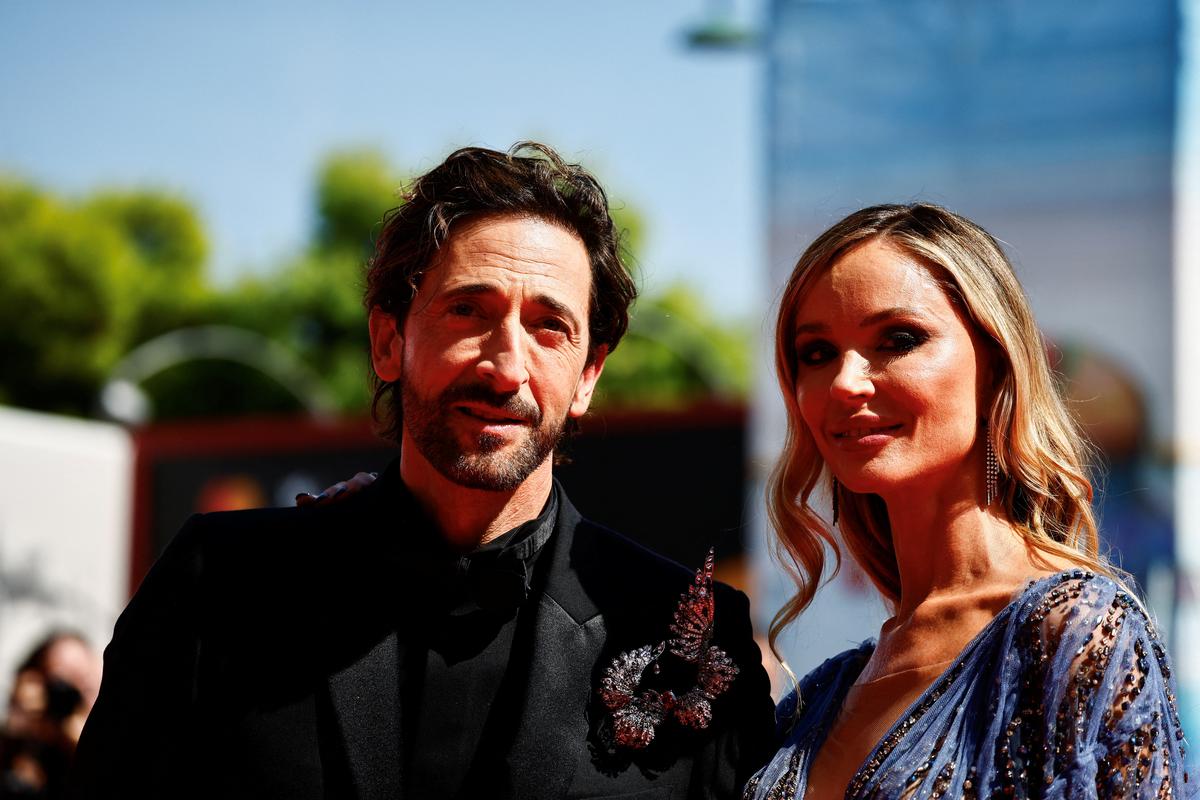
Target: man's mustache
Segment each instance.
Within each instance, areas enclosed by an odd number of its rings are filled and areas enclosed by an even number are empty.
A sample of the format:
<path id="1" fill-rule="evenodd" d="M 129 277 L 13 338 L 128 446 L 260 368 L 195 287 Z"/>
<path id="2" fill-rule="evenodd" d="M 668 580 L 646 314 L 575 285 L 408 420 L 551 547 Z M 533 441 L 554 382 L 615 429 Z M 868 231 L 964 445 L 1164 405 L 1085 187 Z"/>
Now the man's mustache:
<path id="1" fill-rule="evenodd" d="M 542 412 L 536 405 L 522 398 L 516 393 L 497 393 L 481 382 L 451 386 L 439 395 L 439 404 L 444 410 L 456 403 L 465 401 L 485 404 L 506 416 L 521 420 L 535 427 L 542 423 Z"/>

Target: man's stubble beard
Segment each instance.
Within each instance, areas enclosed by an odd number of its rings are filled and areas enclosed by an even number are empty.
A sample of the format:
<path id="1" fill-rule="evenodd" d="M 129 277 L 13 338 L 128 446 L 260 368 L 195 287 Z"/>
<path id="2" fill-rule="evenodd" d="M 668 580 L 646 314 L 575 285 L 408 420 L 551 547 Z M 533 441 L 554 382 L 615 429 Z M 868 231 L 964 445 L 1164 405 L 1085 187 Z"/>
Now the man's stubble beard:
<path id="1" fill-rule="evenodd" d="M 412 442 L 428 462 L 446 479 L 466 488 L 500 492 L 515 490 L 552 454 L 564 436 L 567 418 L 546 424 L 541 409 L 515 395 L 497 394 L 482 384 L 451 386 L 436 397 L 427 399 L 418 394 L 411 382 L 401 379 L 403 424 Z M 503 449 L 507 439 L 487 432 L 479 434 L 472 449 L 466 451 L 448 422 L 454 404 L 465 400 L 480 402 L 528 422 L 523 438 L 507 451 Z"/>

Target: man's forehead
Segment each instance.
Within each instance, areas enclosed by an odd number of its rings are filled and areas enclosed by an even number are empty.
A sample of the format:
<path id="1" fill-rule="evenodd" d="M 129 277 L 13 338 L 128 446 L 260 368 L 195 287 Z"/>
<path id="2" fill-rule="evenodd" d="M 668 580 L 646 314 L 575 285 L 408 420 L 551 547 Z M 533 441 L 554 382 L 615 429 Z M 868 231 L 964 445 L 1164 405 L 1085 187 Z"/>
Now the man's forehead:
<path id="1" fill-rule="evenodd" d="M 455 291 L 468 286 L 475 293 L 483 293 L 489 284 L 499 291 L 517 285 L 539 286 L 545 289 L 589 296 L 591 287 L 591 266 L 587 251 L 579 237 L 561 225 L 532 217 L 503 216 L 483 218 L 466 222 L 451 234 L 425 272 L 422 283 L 433 283 L 442 291 Z"/>

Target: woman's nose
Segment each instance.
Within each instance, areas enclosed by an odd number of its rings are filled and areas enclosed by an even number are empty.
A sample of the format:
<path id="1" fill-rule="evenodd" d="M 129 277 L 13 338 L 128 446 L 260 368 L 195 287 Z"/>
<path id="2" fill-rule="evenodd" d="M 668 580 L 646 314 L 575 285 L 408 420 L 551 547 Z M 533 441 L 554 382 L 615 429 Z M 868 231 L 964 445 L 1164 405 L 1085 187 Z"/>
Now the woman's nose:
<path id="1" fill-rule="evenodd" d="M 870 398 L 874 393 L 874 385 L 870 375 L 870 363 L 854 351 L 848 351 L 841 356 L 838 369 L 830 388 L 831 395 L 836 399 L 847 401 L 859 401 Z"/>

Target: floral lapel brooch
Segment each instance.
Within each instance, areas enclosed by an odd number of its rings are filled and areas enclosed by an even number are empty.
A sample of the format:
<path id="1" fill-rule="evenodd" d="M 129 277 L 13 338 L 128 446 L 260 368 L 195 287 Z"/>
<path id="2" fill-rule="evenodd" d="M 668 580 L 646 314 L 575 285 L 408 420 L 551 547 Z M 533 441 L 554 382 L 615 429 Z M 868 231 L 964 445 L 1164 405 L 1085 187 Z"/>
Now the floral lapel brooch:
<path id="1" fill-rule="evenodd" d="M 697 571 L 693 582 L 681 597 L 669 630 L 672 637 L 653 646 L 648 645 L 619 654 L 604 672 L 598 692 L 611 717 L 611 738 L 616 745 L 632 749 L 643 749 L 652 742 L 660 725 L 672 718 L 682 725 L 695 730 L 706 729 L 712 720 L 712 701 L 729 688 L 740 670 L 724 651 L 713 644 L 714 597 L 713 584 L 714 551 L 710 549 L 703 566 Z M 672 675 L 694 675 L 691 687 L 682 690 L 642 687 L 648 669 L 654 677 L 663 676 L 664 669 Z"/>

